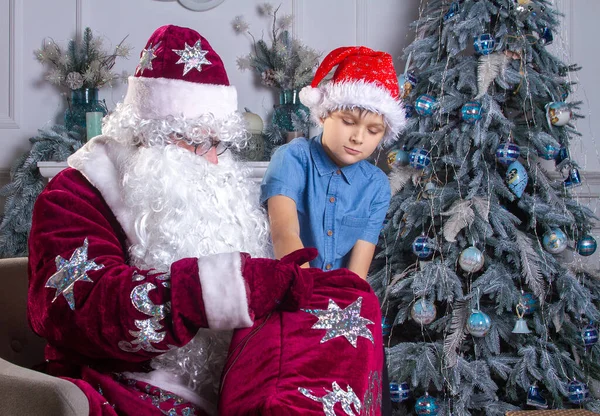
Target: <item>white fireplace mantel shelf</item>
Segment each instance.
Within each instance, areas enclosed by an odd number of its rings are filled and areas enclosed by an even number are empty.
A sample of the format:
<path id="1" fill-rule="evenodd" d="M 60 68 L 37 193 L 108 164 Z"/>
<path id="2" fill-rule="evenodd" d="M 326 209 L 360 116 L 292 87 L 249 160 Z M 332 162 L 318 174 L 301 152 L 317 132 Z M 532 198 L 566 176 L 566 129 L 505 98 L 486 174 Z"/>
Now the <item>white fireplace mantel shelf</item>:
<path id="1" fill-rule="evenodd" d="M 37 163 L 41 175 L 49 180 L 59 173 L 59 172 L 68 167 L 67 163 L 66 161 L 60 162 L 42 161 Z M 250 168 L 250 172 L 249 176 L 254 182 L 259 183 L 261 182 L 267 168 L 269 161 L 260 161 L 258 162 L 242 162 L 243 165 Z"/>

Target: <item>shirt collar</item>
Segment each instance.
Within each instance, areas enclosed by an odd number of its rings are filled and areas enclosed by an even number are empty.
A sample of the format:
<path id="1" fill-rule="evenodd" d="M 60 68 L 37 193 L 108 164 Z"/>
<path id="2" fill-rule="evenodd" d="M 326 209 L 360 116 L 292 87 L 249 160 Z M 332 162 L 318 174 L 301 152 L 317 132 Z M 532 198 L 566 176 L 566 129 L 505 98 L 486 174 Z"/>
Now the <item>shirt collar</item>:
<path id="1" fill-rule="evenodd" d="M 352 180 L 360 168 L 359 166 L 360 162 L 340 168 L 336 165 L 326 153 L 322 145 L 322 133 L 311 140 L 310 149 L 311 155 L 314 163 L 320 176 L 330 175 L 339 170 L 341 171 L 344 178 L 350 185 Z"/>

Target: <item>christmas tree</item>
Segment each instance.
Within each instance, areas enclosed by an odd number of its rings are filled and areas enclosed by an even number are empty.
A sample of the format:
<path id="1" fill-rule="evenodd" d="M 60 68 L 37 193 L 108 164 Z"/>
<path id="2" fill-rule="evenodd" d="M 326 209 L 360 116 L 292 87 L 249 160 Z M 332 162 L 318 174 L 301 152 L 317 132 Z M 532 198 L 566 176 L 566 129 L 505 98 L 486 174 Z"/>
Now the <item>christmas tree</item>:
<path id="1" fill-rule="evenodd" d="M 600 403 L 589 392 L 598 388 L 595 378 L 600 374 L 598 336 L 600 281 L 583 260 L 597 249 L 591 232 L 595 215 L 577 201 L 573 190 L 584 181 L 569 151 L 569 142 L 577 133 L 573 124 L 579 103 L 568 101 L 573 85 L 569 75 L 579 68 L 562 62 L 547 47 L 558 32 L 560 15 L 547 0 L 428 0 L 414 26 L 417 38 L 406 50 L 407 70 L 400 81 L 410 123 L 400 137 L 399 146 L 388 153 L 393 196 L 370 280 L 381 296 L 385 330 L 389 331 L 387 350 L 391 394 L 398 414 L 476 414 L 499 415 L 521 408 L 584 408 L 600 411 Z M 548 160 L 555 160 L 549 171 Z"/>

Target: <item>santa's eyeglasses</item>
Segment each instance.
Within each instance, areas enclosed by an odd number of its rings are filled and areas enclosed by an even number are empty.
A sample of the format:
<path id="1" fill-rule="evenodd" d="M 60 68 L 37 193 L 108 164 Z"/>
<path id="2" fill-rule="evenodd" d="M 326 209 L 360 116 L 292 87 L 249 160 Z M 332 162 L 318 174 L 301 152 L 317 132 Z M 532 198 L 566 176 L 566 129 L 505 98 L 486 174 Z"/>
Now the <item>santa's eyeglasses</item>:
<path id="1" fill-rule="evenodd" d="M 194 154 L 201 156 L 207 153 L 214 147 L 217 155 L 221 155 L 231 146 L 231 142 L 224 142 L 217 139 L 211 137 L 199 144 L 194 143 Z"/>

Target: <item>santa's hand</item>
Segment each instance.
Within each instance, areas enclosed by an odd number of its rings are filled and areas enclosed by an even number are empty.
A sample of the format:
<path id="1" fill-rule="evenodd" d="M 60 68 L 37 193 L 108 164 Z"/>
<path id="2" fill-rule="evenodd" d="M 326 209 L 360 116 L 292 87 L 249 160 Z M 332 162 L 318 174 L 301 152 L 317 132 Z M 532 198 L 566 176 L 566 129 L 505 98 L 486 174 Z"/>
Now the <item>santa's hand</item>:
<path id="1" fill-rule="evenodd" d="M 260 258 L 252 258 L 247 254 L 242 254 L 242 274 L 249 288 L 248 301 L 250 309 L 255 319 L 266 315 L 279 306 L 285 310 L 296 310 L 304 304 L 310 297 L 312 293 L 313 283 L 311 276 L 307 269 L 301 269 L 301 265 L 313 259 L 319 254 L 315 248 L 304 248 L 291 253 L 280 260 L 276 260 Z"/>

